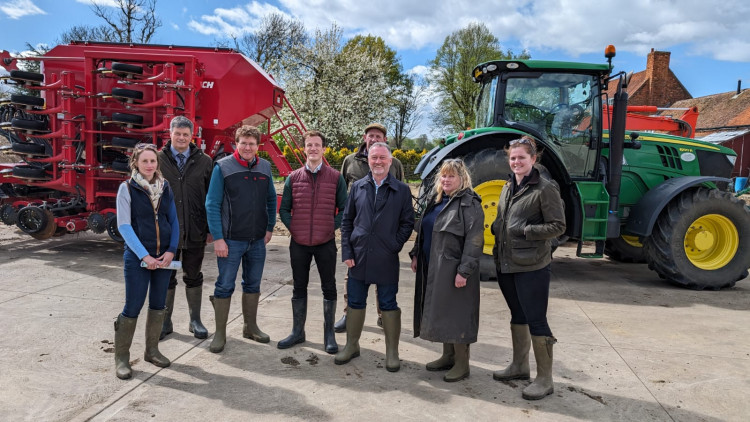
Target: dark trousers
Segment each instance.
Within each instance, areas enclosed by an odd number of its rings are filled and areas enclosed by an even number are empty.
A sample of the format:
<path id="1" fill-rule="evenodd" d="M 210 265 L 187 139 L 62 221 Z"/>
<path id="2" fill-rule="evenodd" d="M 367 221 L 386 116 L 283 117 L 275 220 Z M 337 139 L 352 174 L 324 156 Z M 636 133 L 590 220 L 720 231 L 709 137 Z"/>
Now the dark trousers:
<path id="1" fill-rule="evenodd" d="M 182 264 L 183 281 L 187 288 L 197 287 L 203 285 L 202 263 L 205 251 L 205 243 L 203 246 L 183 249 L 178 249 L 173 260 L 181 260 Z M 169 289 L 175 289 L 177 285 L 177 271 L 171 271 L 171 275 L 169 283 Z"/>
<path id="2" fill-rule="evenodd" d="M 311 264 L 314 257 L 320 278 L 324 300 L 337 300 L 337 295 L 335 274 L 337 259 L 337 248 L 335 243 L 335 239 L 320 245 L 311 246 L 299 245 L 292 237 L 289 248 L 294 285 L 293 294 L 294 299 L 306 298 Z"/>
<path id="3" fill-rule="evenodd" d="M 349 276 L 347 281 L 348 299 L 348 306 L 353 309 L 365 309 L 367 300 L 368 292 L 370 285 L 361 280 L 355 279 Z M 391 311 L 399 309 L 397 303 L 398 283 L 391 283 L 387 284 L 376 284 L 377 305 L 380 311 Z"/>
<path id="4" fill-rule="evenodd" d="M 498 271 L 498 283 L 511 313 L 511 324 L 529 325 L 531 336 L 552 336 L 546 316 L 548 304 L 551 269 L 549 265 L 536 271 L 503 274 Z"/>
<path id="5" fill-rule="evenodd" d="M 150 270 L 140 266 L 141 261 L 133 252 L 126 248 L 124 254 L 125 304 L 122 314 L 126 317 L 131 318 L 137 318 L 145 302 L 147 295 L 149 302 L 149 309 L 156 310 L 161 310 L 165 308 L 165 304 L 170 270 L 162 269 Z"/>

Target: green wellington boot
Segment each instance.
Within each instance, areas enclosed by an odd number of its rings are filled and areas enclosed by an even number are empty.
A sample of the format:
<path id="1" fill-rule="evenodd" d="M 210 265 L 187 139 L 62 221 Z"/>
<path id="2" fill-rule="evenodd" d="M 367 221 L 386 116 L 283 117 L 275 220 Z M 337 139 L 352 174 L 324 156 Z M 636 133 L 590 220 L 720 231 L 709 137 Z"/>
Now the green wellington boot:
<path id="1" fill-rule="evenodd" d="M 257 325 L 257 311 L 260 293 L 243 293 L 242 300 L 242 305 L 244 321 L 243 332 L 243 337 L 262 343 L 267 343 L 270 341 L 270 337 L 259 329 Z"/>
<path id="2" fill-rule="evenodd" d="M 335 355 L 334 363 L 338 365 L 347 363 L 352 359 L 360 356 L 360 352 L 359 341 L 364 324 L 366 309 L 355 309 L 349 308 L 347 312 L 346 327 L 347 342 L 343 350 L 339 352 Z"/>
<path id="3" fill-rule="evenodd" d="M 214 296 L 210 296 L 209 298 L 213 306 L 215 313 L 215 320 L 216 328 L 214 337 L 209 347 L 210 352 L 215 353 L 219 353 L 223 351 L 226 343 L 226 329 L 231 301 L 231 297 L 227 298 L 215 298 Z"/>
<path id="4" fill-rule="evenodd" d="M 455 356 L 455 364 L 446 374 L 443 379 L 447 382 L 456 382 L 469 377 L 470 373 L 469 361 L 470 345 L 468 344 L 453 344 Z"/>
<path id="5" fill-rule="evenodd" d="M 531 340 L 537 366 L 537 375 L 534 381 L 522 391 L 523 398 L 527 400 L 539 400 L 554 392 L 552 375 L 553 353 L 553 346 L 557 341 L 554 337 L 540 336 L 531 336 Z"/>
<path id="6" fill-rule="evenodd" d="M 153 364 L 159 367 L 167 367 L 171 364 L 170 360 L 161 354 L 158 348 L 159 338 L 163 325 L 164 318 L 166 313 L 166 309 L 158 310 L 148 309 L 145 334 L 146 346 L 144 354 L 144 360 Z"/>
<path id="7" fill-rule="evenodd" d="M 454 348 L 452 343 L 443 343 L 443 353 L 437 360 L 430 362 L 426 363 L 426 369 L 429 371 L 439 371 L 448 370 L 452 368 L 454 364 Z"/>
<path id="8" fill-rule="evenodd" d="M 386 352 L 386 369 L 390 372 L 397 372 L 400 368 L 400 363 L 398 349 L 399 340 L 401 328 L 401 309 L 389 311 L 382 311 L 383 329 L 385 334 Z"/>
<path id="9" fill-rule="evenodd" d="M 137 318 L 127 318 L 120 313 L 114 323 L 115 335 L 114 343 L 115 351 L 116 376 L 121 379 L 128 379 L 132 377 L 132 370 L 130 364 L 130 349 L 137 321 Z"/>
<path id="10" fill-rule="evenodd" d="M 531 342 L 531 337 L 529 331 L 528 325 L 524 324 L 510 324 L 512 337 L 513 359 L 510 365 L 503 370 L 493 372 L 493 379 L 499 381 L 518 380 L 527 380 L 530 378 L 529 353 Z"/>

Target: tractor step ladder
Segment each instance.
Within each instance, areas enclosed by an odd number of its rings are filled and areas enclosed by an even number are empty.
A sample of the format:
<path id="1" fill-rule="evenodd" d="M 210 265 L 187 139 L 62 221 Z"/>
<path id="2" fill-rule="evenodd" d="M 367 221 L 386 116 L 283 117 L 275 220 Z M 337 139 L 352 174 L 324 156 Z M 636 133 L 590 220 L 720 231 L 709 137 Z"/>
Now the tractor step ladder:
<path id="1" fill-rule="evenodd" d="M 607 231 L 608 212 L 609 204 L 609 195 L 604 185 L 599 182 L 577 182 L 576 186 L 581 203 L 581 208 L 583 212 L 583 219 L 581 225 L 581 232 L 578 243 L 576 256 L 586 258 L 602 258 L 604 251 L 604 247 Z M 595 244 L 595 252 L 581 252 L 586 241 L 593 241 Z"/>

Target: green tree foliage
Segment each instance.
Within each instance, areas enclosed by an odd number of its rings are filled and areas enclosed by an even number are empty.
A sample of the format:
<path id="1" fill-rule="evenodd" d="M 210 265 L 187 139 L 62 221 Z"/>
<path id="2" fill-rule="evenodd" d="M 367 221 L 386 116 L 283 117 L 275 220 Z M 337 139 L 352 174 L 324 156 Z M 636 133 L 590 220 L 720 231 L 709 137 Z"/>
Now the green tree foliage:
<path id="1" fill-rule="evenodd" d="M 502 51 L 498 40 L 483 23 L 473 23 L 447 36 L 444 42 L 437 52 L 434 60 L 431 61 L 432 75 L 429 81 L 437 87 L 440 100 L 436 107 L 433 117 L 435 124 L 451 132 L 456 132 L 475 125 L 475 104 L 479 91 L 479 87 L 472 79 L 471 72 L 476 65 L 486 61 L 498 59 L 522 59 L 529 58 L 529 54 L 525 51 L 519 55 L 514 55 L 511 50 Z"/>
<path id="2" fill-rule="evenodd" d="M 387 84 L 391 90 L 396 89 L 402 85 L 406 77 L 402 73 L 402 66 L 395 50 L 391 49 L 381 37 L 369 35 L 365 36 L 361 35 L 357 35 L 349 40 L 344 46 L 342 52 L 348 54 L 357 52 L 370 57 L 374 60 L 379 61 L 383 64 L 383 72 L 385 73 Z"/>

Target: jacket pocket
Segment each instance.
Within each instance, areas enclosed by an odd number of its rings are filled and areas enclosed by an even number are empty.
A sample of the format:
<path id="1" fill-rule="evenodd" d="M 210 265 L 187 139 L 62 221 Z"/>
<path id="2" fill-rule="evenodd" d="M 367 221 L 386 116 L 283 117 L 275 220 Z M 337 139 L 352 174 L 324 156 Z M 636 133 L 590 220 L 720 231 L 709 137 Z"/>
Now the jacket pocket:
<path id="1" fill-rule="evenodd" d="M 534 241 L 530 241 L 523 239 L 511 239 L 511 252 L 510 256 L 513 263 L 524 266 L 528 266 L 536 264 L 540 262 L 543 256 L 544 242 Z"/>

